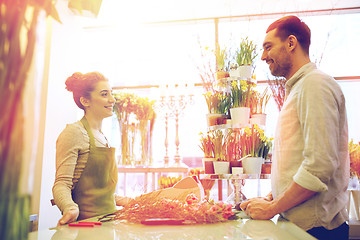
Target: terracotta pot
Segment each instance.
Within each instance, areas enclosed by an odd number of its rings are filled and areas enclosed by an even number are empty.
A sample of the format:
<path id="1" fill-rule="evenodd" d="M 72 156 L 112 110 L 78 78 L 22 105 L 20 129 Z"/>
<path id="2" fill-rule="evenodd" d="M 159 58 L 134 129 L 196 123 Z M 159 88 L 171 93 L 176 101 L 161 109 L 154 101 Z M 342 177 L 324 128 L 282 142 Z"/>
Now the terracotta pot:
<path id="1" fill-rule="evenodd" d="M 213 162 L 217 160 L 214 158 L 204 158 L 202 159 L 203 163 L 204 169 L 205 174 L 212 174 L 216 173 L 214 171 L 214 167 Z"/>
<path id="2" fill-rule="evenodd" d="M 207 114 L 207 123 L 209 127 L 212 126 L 226 124 L 227 118 L 228 117 L 224 114 Z"/>

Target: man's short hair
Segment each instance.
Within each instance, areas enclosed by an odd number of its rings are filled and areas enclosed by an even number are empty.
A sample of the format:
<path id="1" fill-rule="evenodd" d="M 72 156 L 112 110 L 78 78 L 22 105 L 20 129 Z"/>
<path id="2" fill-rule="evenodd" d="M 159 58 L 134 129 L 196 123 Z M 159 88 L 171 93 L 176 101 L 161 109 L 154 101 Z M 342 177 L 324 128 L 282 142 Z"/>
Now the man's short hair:
<path id="1" fill-rule="evenodd" d="M 301 20 L 298 17 L 294 16 L 286 16 L 284 17 L 279 19 L 274 22 L 270 25 L 266 31 L 266 33 L 267 33 L 272 30 L 277 29 L 276 36 L 279 37 L 283 42 L 289 35 L 294 35 L 297 39 L 300 45 L 305 52 L 309 55 L 309 50 L 311 34 L 310 28 Z"/>

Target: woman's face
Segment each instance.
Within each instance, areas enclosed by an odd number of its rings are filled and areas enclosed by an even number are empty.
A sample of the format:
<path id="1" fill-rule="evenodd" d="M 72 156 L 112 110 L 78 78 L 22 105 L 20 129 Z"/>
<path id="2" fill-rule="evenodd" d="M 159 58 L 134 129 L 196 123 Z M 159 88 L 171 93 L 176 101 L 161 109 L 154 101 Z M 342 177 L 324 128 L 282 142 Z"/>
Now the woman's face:
<path id="1" fill-rule="evenodd" d="M 115 100 L 112 94 L 112 89 L 111 89 L 108 81 L 101 81 L 96 84 L 95 89 L 91 92 L 90 97 L 86 111 L 88 112 L 90 111 L 96 116 L 103 118 L 109 117 L 113 115 L 113 107 L 115 103 Z"/>

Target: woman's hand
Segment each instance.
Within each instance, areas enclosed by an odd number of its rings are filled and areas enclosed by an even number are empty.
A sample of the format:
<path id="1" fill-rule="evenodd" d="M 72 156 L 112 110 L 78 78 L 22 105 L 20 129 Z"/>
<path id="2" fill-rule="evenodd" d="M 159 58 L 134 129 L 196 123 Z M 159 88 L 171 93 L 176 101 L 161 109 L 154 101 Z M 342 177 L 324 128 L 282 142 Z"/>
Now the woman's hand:
<path id="1" fill-rule="evenodd" d="M 63 214 L 62 218 L 59 220 L 57 226 L 64 225 L 68 223 L 76 221 L 79 215 L 79 209 L 71 209 L 69 210 Z"/>
<path id="2" fill-rule="evenodd" d="M 117 206 L 125 206 L 129 204 L 133 199 L 128 197 L 122 197 L 116 194 L 115 195 L 115 201 Z"/>

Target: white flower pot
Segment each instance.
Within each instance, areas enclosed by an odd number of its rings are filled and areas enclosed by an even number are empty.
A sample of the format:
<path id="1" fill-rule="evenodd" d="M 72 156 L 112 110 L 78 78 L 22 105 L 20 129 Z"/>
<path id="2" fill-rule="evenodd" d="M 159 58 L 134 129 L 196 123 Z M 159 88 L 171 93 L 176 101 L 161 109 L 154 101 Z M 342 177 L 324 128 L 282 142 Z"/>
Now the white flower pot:
<path id="1" fill-rule="evenodd" d="M 233 78 L 238 78 L 239 77 L 239 73 L 238 69 L 231 69 L 229 72 L 229 76 Z"/>
<path id="2" fill-rule="evenodd" d="M 215 161 L 213 162 L 214 166 L 214 170 L 215 174 L 229 174 L 230 172 L 230 164 L 229 162 L 219 161 Z"/>
<path id="3" fill-rule="evenodd" d="M 261 170 L 264 159 L 260 157 L 249 157 L 243 160 L 242 159 L 243 170 L 245 174 L 261 174 Z"/>
<path id="4" fill-rule="evenodd" d="M 251 79 L 252 73 L 252 66 L 250 65 L 241 65 L 243 66 L 239 66 L 237 70 L 238 70 L 238 74 L 241 79 Z"/>
<path id="5" fill-rule="evenodd" d="M 249 124 L 250 112 L 250 108 L 246 107 L 240 107 L 238 108 L 232 108 L 230 109 L 231 121 L 233 125 Z"/>
<path id="6" fill-rule="evenodd" d="M 256 124 L 256 125 L 265 127 L 266 125 L 266 114 L 262 113 L 258 113 L 260 114 L 256 114 L 252 115 L 252 116 L 250 120 L 250 124 Z"/>

